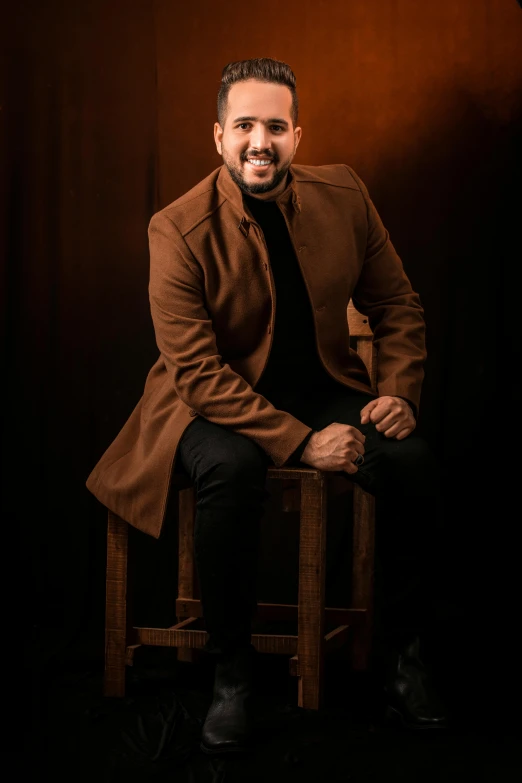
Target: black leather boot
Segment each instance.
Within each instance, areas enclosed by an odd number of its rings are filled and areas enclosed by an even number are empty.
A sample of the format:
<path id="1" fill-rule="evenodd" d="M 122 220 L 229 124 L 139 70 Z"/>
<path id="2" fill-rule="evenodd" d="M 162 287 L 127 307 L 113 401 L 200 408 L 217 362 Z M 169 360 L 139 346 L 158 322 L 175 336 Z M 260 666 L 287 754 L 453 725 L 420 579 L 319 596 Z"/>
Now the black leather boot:
<path id="1" fill-rule="evenodd" d="M 416 638 L 389 657 L 385 685 L 388 706 L 386 716 L 389 720 L 394 720 L 411 729 L 433 729 L 447 728 L 448 722 L 447 714 L 434 688 L 432 680 L 419 655 L 419 639 Z"/>
<path id="2" fill-rule="evenodd" d="M 215 670 L 213 694 L 213 700 L 209 709 L 202 729 L 201 750 L 209 754 L 225 754 L 243 752 L 250 750 L 253 730 L 252 706 L 254 685 L 254 664 L 257 653 L 253 646 L 239 648 L 218 657 Z"/>

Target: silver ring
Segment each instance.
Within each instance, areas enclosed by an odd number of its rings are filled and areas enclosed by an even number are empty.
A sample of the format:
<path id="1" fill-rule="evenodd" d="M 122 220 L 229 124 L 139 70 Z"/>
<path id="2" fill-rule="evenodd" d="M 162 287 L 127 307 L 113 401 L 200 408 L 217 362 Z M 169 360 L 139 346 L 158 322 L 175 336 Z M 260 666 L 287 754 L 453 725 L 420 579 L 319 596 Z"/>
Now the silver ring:
<path id="1" fill-rule="evenodd" d="M 359 454 L 355 460 L 354 459 L 354 464 L 357 466 L 359 466 L 363 464 L 364 462 L 364 456 L 360 454 Z"/>

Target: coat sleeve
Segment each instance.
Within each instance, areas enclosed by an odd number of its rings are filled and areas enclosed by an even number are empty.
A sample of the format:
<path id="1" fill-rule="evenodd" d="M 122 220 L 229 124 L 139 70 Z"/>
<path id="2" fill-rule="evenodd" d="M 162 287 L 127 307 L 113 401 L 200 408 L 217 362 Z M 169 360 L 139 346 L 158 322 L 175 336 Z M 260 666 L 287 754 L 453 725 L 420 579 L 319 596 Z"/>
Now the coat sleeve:
<path id="1" fill-rule="evenodd" d="M 150 272 L 149 285 L 149 298 L 156 341 L 177 396 L 190 408 L 205 419 L 228 428 L 249 438 L 259 445 L 278 467 L 285 463 L 311 429 L 288 413 L 277 409 L 261 395 L 257 394 L 246 380 L 222 362 L 211 320 L 205 306 L 202 274 L 175 224 L 161 211 L 152 217 L 149 226 Z"/>
<path id="2" fill-rule="evenodd" d="M 352 296 L 355 307 L 368 318 L 373 334 L 377 357 L 376 385 L 379 397 L 387 395 L 402 397 L 412 404 L 414 414 L 418 415 L 426 354 L 424 311 L 418 294 L 414 290 L 388 234 L 364 184 L 351 168 L 347 167 L 358 185 L 365 203 L 367 215 L 367 236 L 364 260 L 360 276 Z"/>

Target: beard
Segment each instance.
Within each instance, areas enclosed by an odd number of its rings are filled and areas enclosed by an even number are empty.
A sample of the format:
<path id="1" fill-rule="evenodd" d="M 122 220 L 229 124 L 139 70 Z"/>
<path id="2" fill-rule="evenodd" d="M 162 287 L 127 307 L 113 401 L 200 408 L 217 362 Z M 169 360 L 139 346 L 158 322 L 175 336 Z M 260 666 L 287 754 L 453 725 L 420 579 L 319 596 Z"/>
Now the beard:
<path id="1" fill-rule="evenodd" d="M 286 176 L 292 161 L 293 156 L 285 161 L 278 169 L 277 165 L 277 158 L 272 156 L 272 159 L 275 170 L 272 176 L 269 180 L 256 183 L 249 183 L 245 181 L 242 172 L 241 165 L 236 164 L 223 147 L 222 150 L 222 155 L 224 163 L 228 170 L 232 179 L 245 194 L 260 194 L 269 192 L 276 188 L 283 180 Z M 246 155 L 241 157 L 241 162 L 245 163 L 247 159 Z"/>

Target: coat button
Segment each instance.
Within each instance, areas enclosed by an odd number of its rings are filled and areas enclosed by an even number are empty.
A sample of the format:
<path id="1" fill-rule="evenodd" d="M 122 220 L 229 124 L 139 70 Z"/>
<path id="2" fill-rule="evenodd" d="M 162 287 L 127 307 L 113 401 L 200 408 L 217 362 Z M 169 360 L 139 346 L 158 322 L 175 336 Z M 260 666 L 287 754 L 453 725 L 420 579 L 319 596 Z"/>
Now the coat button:
<path id="1" fill-rule="evenodd" d="M 198 415 L 196 411 L 192 409 L 189 411 L 189 415 L 192 417 L 194 417 Z"/>

